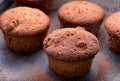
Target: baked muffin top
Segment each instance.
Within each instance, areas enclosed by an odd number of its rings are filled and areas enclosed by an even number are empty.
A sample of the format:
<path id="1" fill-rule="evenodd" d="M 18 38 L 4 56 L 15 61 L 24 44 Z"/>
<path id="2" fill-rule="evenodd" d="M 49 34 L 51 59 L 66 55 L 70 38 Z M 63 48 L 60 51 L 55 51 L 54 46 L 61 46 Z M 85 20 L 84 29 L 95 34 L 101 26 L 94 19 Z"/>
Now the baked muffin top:
<path id="1" fill-rule="evenodd" d="M 9 34 L 12 35 L 24 36 L 28 35 L 26 36 L 33 35 L 39 33 L 43 31 L 49 27 L 50 21 L 49 17 L 43 12 L 39 10 L 34 8 L 24 7 L 15 7 L 17 8 L 10 9 L 3 13 L 0 18 L 0 27 L 4 32 Z"/>
<path id="2" fill-rule="evenodd" d="M 48 55 L 52 56 L 61 60 L 74 61 L 82 60 L 86 58 L 94 56 L 98 51 L 99 47 L 99 44 L 97 38 L 92 34 L 84 30 L 79 27 L 75 28 L 72 28 L 58 29 L 49 34 L 45 39 L 43 43 L 43 46 L 45 50 Z"/>
<path id="3" fill-rule="evenodd" d="M 87 24 L 91 23 L 89 24 L 99 22 L 102 20 L 103 20 L 105 13 L 103 9 L 101 7 L 94 3 L 85 1 L 72 1 L 70 2 L 65 3 L 63 6 L 62 5 L 58 12 L 58 17 L 64 20 L 65 21 L 73 23 L 80 23 L 78 24 L 83 23 L 81 24 L 86 23 L 84 24 L 88 23 Z"/>
<path id="4" fill-rule="evenodd" d="M 105 23 L 105 27 L 107 32 L 113 35 L 118 36 L 120 37 L 120 12 L 117 12 L 112 14 L 106 19 Z"/>

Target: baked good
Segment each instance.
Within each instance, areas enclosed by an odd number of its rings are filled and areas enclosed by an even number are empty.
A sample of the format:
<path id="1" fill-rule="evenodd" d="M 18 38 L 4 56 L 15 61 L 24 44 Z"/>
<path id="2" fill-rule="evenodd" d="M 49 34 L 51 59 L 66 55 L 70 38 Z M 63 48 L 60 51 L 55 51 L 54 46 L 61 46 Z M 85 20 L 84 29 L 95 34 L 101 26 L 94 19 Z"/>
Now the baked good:
<path id="1" fill-rule="evenodd" d="M 120 53 L 120 12 L 117 12 L 112 14 L 106 19 L 105 24 L 105 28 L 107 32 L 108 36 L 108 40 L 109 46 L 113 51 Z"/>
<path id="2" fill-rule="evenodd" d="M 82 29 L 79 27 L 75 28 L 67 28 L 55 30 L 46 37 L 43 43 L 43 46 L 48 58 L 49 65 L 52 70 L 56 73 L 63 76 L 70 77 L 75 77 L 80 76 L 84 74 L 89 71 L 90 67 L 91 67 L 92 61 L 94 57 L 97 53 L 99 48 L 99 44 L 97 38 L 93 34 L 88 32 L 83 29 Z"/>
<path id="3" fill-rule="evenodd" d="M 34 8 L 24 7 L 15 7 L 17 8 L 13 8 L 8 10 L 1 15 L 0 20 L 0 28 L 1 28 L 4 35 L 5 40 L 8 47 L 15 51 L 20 52 L 31 52 L 39 50 L 42 46 L 43 39 L 44 39 L 48 31 L 50 23 L 50 18 L 43 12 L 39 10 Z"/>
<path id="4" fill-rule="evenodd" d="M 95 35 L 97 35 L 100 28 L 100 26 L 104 18 L 105 13 L 103 9 L 103 8 L 96 4 L 91 2 L 83 1 L 72 1 L 68 2 L 62 5 L 58 11 L 58 17 L 60 21 L 61 24 L 61 28 L 70 27 L 82 26 L 83 27 L 88 31 L 94 34 Z"/>
<path id="5" fill-rule="evenodd" d="M 30 7 L 37 8 L 43 11 L 47 14 L 50 13 L 51 10 L 53 6 L 53 0 L 15 0 L 16 7 L 17 6 L 26 6 Z"/>

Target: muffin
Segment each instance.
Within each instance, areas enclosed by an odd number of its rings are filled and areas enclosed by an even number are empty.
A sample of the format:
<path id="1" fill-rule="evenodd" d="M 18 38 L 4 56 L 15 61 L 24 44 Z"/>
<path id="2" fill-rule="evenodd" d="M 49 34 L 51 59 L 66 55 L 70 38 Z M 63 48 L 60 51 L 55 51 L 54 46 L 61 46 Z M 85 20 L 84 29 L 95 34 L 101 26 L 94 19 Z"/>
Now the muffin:
<path id="1" fill-rule="evenodd" d="M 76 28 L 67 28 L 55 30 L 46 37 L 43 43 L 43 46 L 45 51 L 47 55 L 48 60 L 50 68 L 56 73 L 63 76 L 70 77 L 75 77 L 83 75 L 87 72 L 88 72 L 91 66 L 92 62 L 92 61 L 94 57 L 97 53 L 99 49 L 99 44 L 97 38 L 93 34 L 86 31 L 85 30 L 78 27 Z"/>
<path id="2" fill-rule="evenodd" d="M 43 11 L 47 14 L 50 13 L 51 10 L 53 5 L 53 0 L 15 0 L 16 7 L 17 6 L 26 6 L 30 7 L 37 8 Z"/>
<path id="3" fill-rule="evenodd" d="M 20 52 L 31 52 L 39 50 L 39 49 L 43 47 L 42 46 L 43 40 L 47 34 L 49 28 L 50 22 L 50 18 L 43 12 L 37 9 L 26 7 L 15 7 L 17 8 L 10 9 L 3 13 L 0 18 L 0 28 L 1 28 L 4 35 L 5 40 L 8 47 L 15 51 Z"/>
<path id="4" fill-rule="evenodd" d="M 111 49 L 116 52 L 120 53 L 120 12 L 115 12 L 117 13 L 114 13 L 107 18 L 105 22 L 105 28 L 107 32 L 108 36 L 108 44 Z"/>
<path id="5" fill-rule="evenodd" d="M 58 17 L 60 21 L 61 25 L 61 28 L 70 27 L 82 26 L 83 27 L 88 31 L 94 34 L 95 35 L 97 35 L 100 28 L 102 22 L 104 18 L 105 13 L 103 9 L 104 8 L 102 8 L 98 5 L 94 3 L 85 1 L 71 1 L 67 3 L 66 3 L 60 7 L 60 9 L 58 11 Z"/>

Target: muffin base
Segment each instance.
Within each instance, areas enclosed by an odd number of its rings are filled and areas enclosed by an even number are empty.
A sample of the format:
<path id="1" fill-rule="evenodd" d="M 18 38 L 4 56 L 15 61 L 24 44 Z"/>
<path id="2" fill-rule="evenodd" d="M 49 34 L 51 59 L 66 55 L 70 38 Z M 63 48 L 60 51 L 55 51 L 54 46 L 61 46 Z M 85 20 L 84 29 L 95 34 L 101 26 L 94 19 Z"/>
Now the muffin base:
<path id="1" fill-rule="evenodd" d="M 3 32 L 6 43 L 8 47 L 14 51 L 19 52 L 23 52 L 28 53 L 36 51 L 41 49 L 42 48 L 42 44 L 45 37 L 46 37 L 47 33 L 48 30 L 47 30 L 43 32 L 32 36 L 15 36 L 7 34 L 4 32 Z"/>
<path id="2" fill-rule="evenodd" d="M 78 24 L 74 23 L 64 22 L 63 20 L 59 19 L 60 20 L 61 28 L 71 27 L 75 28 L 74 27 L 80 26 L 86 28 L 84 29 L 92 33 L 96 36 L 97 36 L 100 29 L 101 23 L 89 24 Z"/>
<path id="3" fill-rule="evenodd" d="M 108 40 L 109 46 L 114 52 L 119 53 L 120 53 L 120 38 L 116 36 L 109 34 L 108 35 Z"/>
<path id="4" fill-rule="evenodd" d="M 75 62 L 70 61 L 72 62 L 68 61 L 66 61 L 60 60 L 50 56 L 51 55 L 47 55 L 49 63 L 50 68 L 56 73 L 62 76 L 70 77 L 73 78 L 71 77 L 76 77 L 81 76 L 88 72 L 90 68 L 92 63 L 93 57 L 85 59 L 86 60 L 82 60 Z"/>
<path id="5" fill-rule="evenodd" d="M 49 14 L 53 6 L 53 2 L 54 4 L 53 0 L 44 0 L 37 2 L 39 1 L 36 1 L 32 0 L 34 1 L 21 0 L 15 0 L 16 7 L 17 6 L 26 6 L 40 9 L 41 10 L 47 14 Z"/>

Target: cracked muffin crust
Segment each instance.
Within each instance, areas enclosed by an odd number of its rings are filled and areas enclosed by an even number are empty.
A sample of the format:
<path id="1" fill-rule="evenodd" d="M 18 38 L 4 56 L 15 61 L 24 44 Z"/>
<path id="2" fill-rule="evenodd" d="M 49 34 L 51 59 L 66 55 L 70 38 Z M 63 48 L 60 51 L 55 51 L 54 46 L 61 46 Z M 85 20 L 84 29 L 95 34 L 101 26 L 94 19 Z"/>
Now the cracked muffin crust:
<path id="1" fill-rule="evenodd" d="M 42 48 L 42 42 L 47 33 L 48 29 L 49 29 L 50 21 L 49 17 L 43 12 L 37 9 L 26 7 L 15 7 L 17 8 L 10 9 L 3 13 L 0 18 L 0 27 L 2 30 L 7 44 L 9 48 L 10 48 L 15 51 L 23 52 L 27 52 L 34 51 L 40 49 L 41 46 Z"/>
<path id="2" fill-rule="evenodd" d="M 43 43 L 43 46 L 47 54 L 50 67 L 54 72 L 64 76 L 72 77 L 76 77 L 77 76 L 82 75 L 88 71 L 92 62 L 92 60 L 97 53 L 99 49 L 99 43 L 97 39 L 93 34 L 88 32 L 83 29 L 82 29 L 79 27 L 75 28 L 71 28 L 59 29 L 54 31 L 48 35 L 45 39 Z M 83 69 L 83 73 L 82 71 Z M 69 68 L 70 67 L 72 68 Z"/>
<path id="3" fill-rule="evenodd" d="M 100 26 L 104 18 L 105 13 L 103 9 L 104 8 L 102 8 L 98 5 L 94 3 L 85 1 L 72 1 L 68 2 L 62 5 L 58 11 L 58 15 L 61 25 L 62 28 L 69 27 L 73 27 L 80 26 L 85 27 L 86 30 L 89 31 L 94 34 L 97 35 L 98 32 L 100 28 Z"/>

